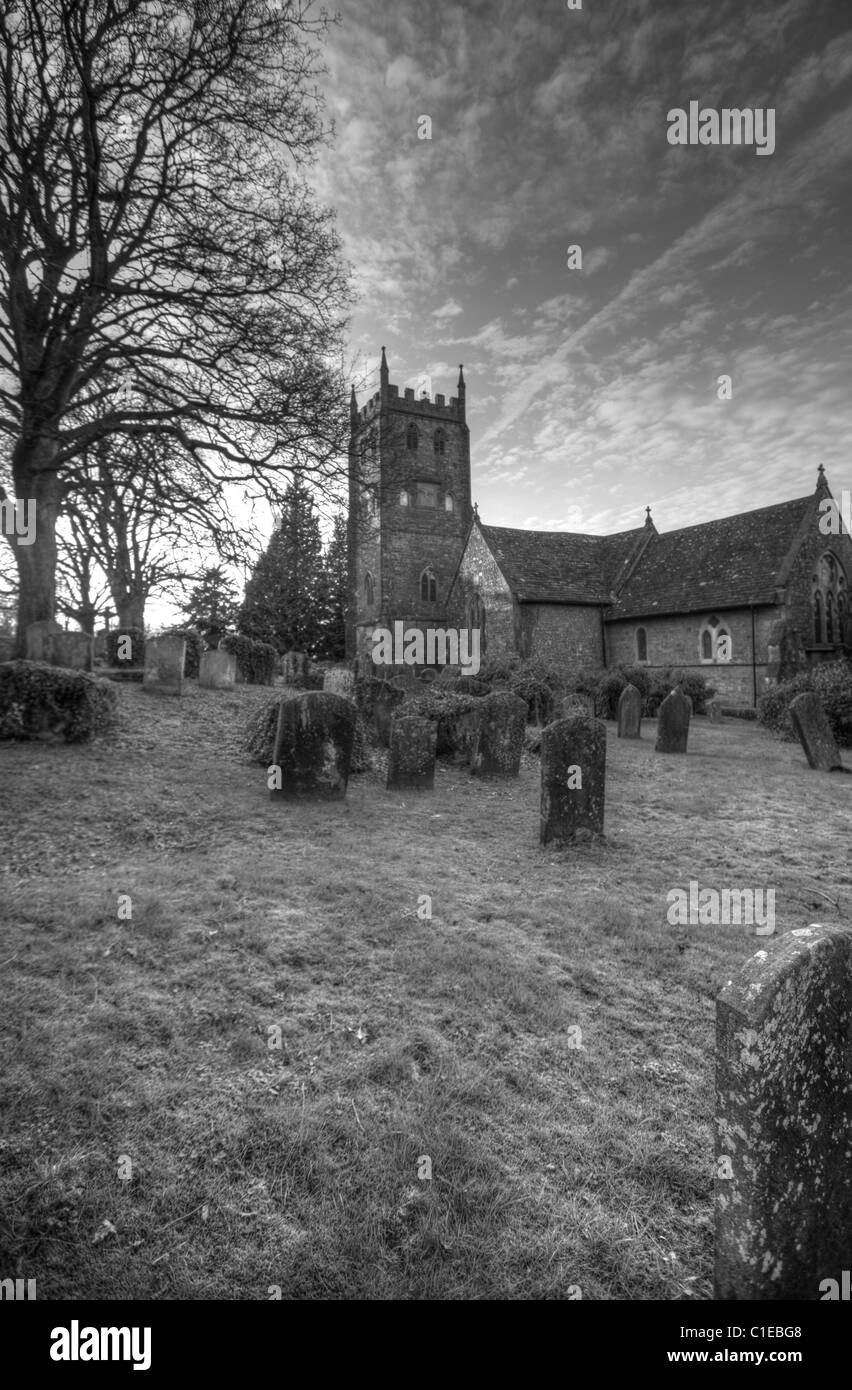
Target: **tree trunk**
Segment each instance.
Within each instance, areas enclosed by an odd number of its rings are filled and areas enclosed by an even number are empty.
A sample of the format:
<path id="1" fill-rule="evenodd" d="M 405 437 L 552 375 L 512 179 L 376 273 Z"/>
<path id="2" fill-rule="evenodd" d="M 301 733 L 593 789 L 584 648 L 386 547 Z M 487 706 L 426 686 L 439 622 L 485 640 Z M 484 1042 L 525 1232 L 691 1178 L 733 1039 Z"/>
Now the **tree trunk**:
<path id="1" fill-rule="evenodd" d="M 58 452 L 56 440 L 40 437 L 28 443 L 19 440 L 13 459 L 13 473 L 17 499 L 24 502 L 27 516 L 32 516 L 32 504 L 35 503 L 35 536 L 31 542 L 22 544 L 26 537 L 14 536 L 10 538 L 15 555 L 19 578 L 17 625 L 14 655 L 21 658 L 25 655 L 27 626 L 38 621 L 56 619 L 56 566 L 57 558 L 56 527 L 62 496 L 62 481 L 50 464 Z"/>
<path id="2" fill-rule="evenodd" d="M 144 629 L 145 594 L 134 593 L 128 596 L 126 592 L 117 594 L 113 591 L 113 598 L 118 618 L 117 627 L 121 629 L 130 628 Z"/>

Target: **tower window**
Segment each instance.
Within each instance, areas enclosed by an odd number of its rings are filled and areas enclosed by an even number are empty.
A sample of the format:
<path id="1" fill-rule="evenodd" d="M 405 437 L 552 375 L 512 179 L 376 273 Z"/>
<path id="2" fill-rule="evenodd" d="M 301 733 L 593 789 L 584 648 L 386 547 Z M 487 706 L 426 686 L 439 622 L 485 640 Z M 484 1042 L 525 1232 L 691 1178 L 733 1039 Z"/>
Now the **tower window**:
<path id="1" fill-rule="evenodd" d="M 647 633 L 645 627 L 639 627 L 636 631 L 636 658 L 638 662 L 647 662 Z"/>
<path id="2" fill-rule="evenodd" d="M 423 507 L 431 507 L 433 508 L 437 506 L 437 485 L 432 483 L 418 482 L 417 487 L 417 505 Z"/>
<path id="3" fill-rule="evenodd" d="M 374 581 L 371 573 L 367 571 L 364 578 L 364 597 L 365 603 L 368 607 L 373 605 L 374 601 Z"/>
<path id="4" fill-rule="evenodd" d="M 454 500 L 451 494 L 447 493 L 445 497 L 444 505 L 447 512 L 454 512 Z"/>
<path id="5" fill-rule="evenodd" d="M 440 455 L 444 455 L 445 451 L 445 431 L 441 428 L 436 428 L 433 439 L 434 452 Z"/>
<path id="6" fill-rule="evenodd" d="M 420 589 L 421 601 L 434 604 L 437 600 L 437 583 L 435 575 L 431 568 L 427 568 L 421 573 L 420 582 Z"/>
<path id="7" fill-rule="evenodd" d="M 415 424 L 410 424 L 407 429 L 406 436 L 406 445 L 409 450 L 417 450 L 418 446 L 418 432 Z"/>

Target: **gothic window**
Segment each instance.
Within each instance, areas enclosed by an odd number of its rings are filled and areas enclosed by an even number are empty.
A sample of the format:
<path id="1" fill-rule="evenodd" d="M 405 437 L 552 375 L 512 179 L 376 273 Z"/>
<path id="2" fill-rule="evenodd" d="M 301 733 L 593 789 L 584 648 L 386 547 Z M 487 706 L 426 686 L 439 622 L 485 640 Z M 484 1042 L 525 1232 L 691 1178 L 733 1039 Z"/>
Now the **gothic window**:
<path id="1" fill-rule="evenodd" d="M 421 601 L 434 604 L 437 600 L 437 582 L 434 573 L 430 568 L 425 568 L 421 574 L 420 579 L 420 591 Z"/>
<path id="2" fill-rule="evenodd" d="M 417 505 L 420 507 L 431 507 L 433 508 L 437 506 L 437 484 L 422 482 L 417 482 Z"/>
<path id="3" fill-rule="evenodd" d="M 445 496 L 445 500 L 444 504 L 446 512 L 453 512 L 454 508 L 454 500 L 451 494 L 447 493 Z"/>
<path id="4" fill-rule="evenodd" d="M 700 635 L 700 650 L 702 662 L 729 662 L 732 658 L 732 644 L 730 632 L 720 621 L 718 616 L 714 615 L 703 624 Z"/>
<path id="5" fill-rule="evenodd" d="M 813 636 L 815 643 L 820 644 L 824 641 L 823 635 L 822 612 L 822 596 L 819 589 L 815 589 L 813 593 Z"/>
<path id="6" fill-rule="evenodd" d="M 846 611 L 846 576 L 840 563 L 831 552 L 826 552 L 819 559 L 812 581 L 813 638 L 816 644 L 838 644 L 844 640 L 844 622 Z"/>
<path id="7" fill-rule="evenodd" d="M 408 426 L 406 434 L 406 445 L 409 450 L 417 450 L 418 446 L 418 432 L 416 427 L 413 423 Z"/>
<path id="8" fill-rule="evenodd" d="M 404 489 L 400 491 L 399 502 L 400 506 L 405 507 L 410 506 L 410 493 Z"/>
<path id="9" fill-rule="evenodd" d="M 445 452 L 445 431 L 440 427 L 435 430 L 433 440 L 434 452 L 442 456 Z"/>
<path id="10" fill-rule="evenodd" d="M 647 662 L 647 635 L 645 627 L 639 627 L 636 631 L 636 660 L 643 663 Z"/>
<path id="11" fill-rule="evenodd" d="M 373 605 L 374 601 L 374 583 L 372 574 L 367 570 L 364 579 L 364 597 L 365 603 L 368 607 Z"/>
<path id="12" fill-rule="evenodd" d="M 825 613 L 826 641 L 829 644 L 833 644 L 836 639 L 836 624 L 835 620 L 836 604 L 835 594 L 830 590 L 826 595 Z"/>

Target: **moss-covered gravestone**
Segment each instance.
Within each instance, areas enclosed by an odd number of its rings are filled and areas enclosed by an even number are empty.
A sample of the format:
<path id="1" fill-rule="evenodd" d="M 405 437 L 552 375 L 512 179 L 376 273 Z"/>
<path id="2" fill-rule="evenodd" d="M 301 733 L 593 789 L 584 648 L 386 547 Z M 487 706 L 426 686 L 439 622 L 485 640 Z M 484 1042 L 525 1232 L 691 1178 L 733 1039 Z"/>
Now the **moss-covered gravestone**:
<path id="1" fill-rule="evenodd" d="M 579 832 L 602 835 L 604 823 L 606 750 L 606 725 L 582 711 L 575 711 L 571 716 L 554 722 L 542 730 L 540 747 L 541 763 L 541 805 L 540 838 L 542 845 L 551 841 L 568 842 L 577 838 Z"/>
<path id="2" fill-rule="evenodd" d="M 789 707 L 791 721 L 811 767 L 823 771 L 845 771 L 830 724 L 818 695 L 813 691 L 802 693 L 793 699 Z"/>
<path id="3" fill-rule="evenodd" d="M 388 790 L 431 790 L 434 786 L 437 734 L 437 721 L 411 716 L 395 716 L 391 727 L 389 761 L 386 786 Z"/>
<path id="4" fill-rule="evenodd" d="M 691 712 L 691 700 L 679 690 L 673 690 L 662 703 L 659 709 L 657 735 L 655 752 L 686 754 L 687 744 Z"/>
<path id="5" fill-rule="evenodd" d="M 182 695 L 186 649 L 186 639 L 172 634 L 147 639 L 145 643 L 143 689 L 155 694 Z"/>
<path id="6" fill-rule="evenodd" d="M 638 689 L 629 682 L 622 691 L 618 701 L 617 714 L 617 733 L 619 738 L 640 738 L 641 732 L 642 698 Z"/>
<path id="7" fill-rule="evenodd" d="M 206 689 L 231 690 L 235 688 L 237 669 L 236 655 L 230 652 L 219 648 L 202 652 L 199 663 L 199 686 Z"/>
<path id="8" fill-rule="evenodd" d="M 839 928 L 813 925 L 772 940 L 751 957 L 719 994 L 716 1005 L 716 1216 L 715 1297 L 728 1300 L 821 1300 L 823 1281 L 838 1281 L 849 1267 L 852 1214 L 852 934 Z"/>
<path id="9" fill-rule="evenodd" d="M 579 712 L 584 713 L 593 718 L 595 717 L 595 704 L 593 695 L 580 692 L 572 692 L 561 700 L 560 705 L 561 718 L 570 718 Z"/>
<path id="10" fill-rule="evenodd" d="M 526 726 L 527 706 L 525 701 L 507 692 L 495 692 L 477 700 L 476 725 L 472 743 L 470 767 L 471 774 L 487 777 L 511 777 L 518 776 Z"/>
<path id="11" fill-rule="evenodd" d="M 406 692 L 385 681 L 375 683 L 372 694 L 372 704 L 371 721 L 377 741 L 384 747 L 389 747 L 392 721 L 396 710 L 406 697 Z"/>
<path id="12" fill-rule="evenodd" d="M 323 677 L 323 688 L 325 692 L 336 694 L 348 698 L 354 698 L 355 686 L 355 677 L 348 666 L 336 665 L 326 670 Z"/>
<path id="13" fill-rule="evenodd" d="M 313 691 L 282 700 L 279 709 L 275 748 L 269 784 L 270 799 L 288 799 L 300 796 L 334 799 L 345 796 L 350 771 L 357 710 L 354 703 L 340 696 L 325 692 Z"/>

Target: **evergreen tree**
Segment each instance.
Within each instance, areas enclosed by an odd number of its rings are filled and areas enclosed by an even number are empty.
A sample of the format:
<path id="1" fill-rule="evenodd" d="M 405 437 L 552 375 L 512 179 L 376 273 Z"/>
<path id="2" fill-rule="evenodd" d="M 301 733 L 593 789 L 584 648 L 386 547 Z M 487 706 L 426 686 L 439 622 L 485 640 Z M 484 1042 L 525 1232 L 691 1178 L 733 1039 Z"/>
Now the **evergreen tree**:
<path id="1" fill-rule="evenodd" d="M 340 661 L 345 658 L 345 622 L 348 597 L 347 575 L 348 545 L 346 516 L 339 512 L 334 519 L 332 533 L 323 559 L 321 618 L 321 631 L 317 659 Z"/>
<path id="2" fill-rule="evenodd" d="M 252 638 L 271 643 L 282 653 L 291 650 L 303 651 L 314 657 L 320 647 L 323 598 L 322 543 L 318 518 L 311 493 L 297 477 L 288 487 L 283 498 L 281 522 L 248 582 L 238 621 L 239 630 Z"/>
<path id="3" fill-rule="evenodd" d="M 210 647 L 216 648 L 225 632 L 235 624 L 239 607 L 234 586 L 225 574 L 222 565 L 205 569 L 200 579 L 191 589 L 186 601 L 179 606 L 189 626 L 197 628 Z"/>

